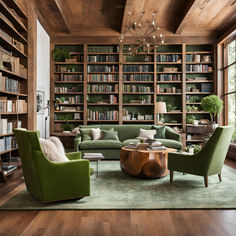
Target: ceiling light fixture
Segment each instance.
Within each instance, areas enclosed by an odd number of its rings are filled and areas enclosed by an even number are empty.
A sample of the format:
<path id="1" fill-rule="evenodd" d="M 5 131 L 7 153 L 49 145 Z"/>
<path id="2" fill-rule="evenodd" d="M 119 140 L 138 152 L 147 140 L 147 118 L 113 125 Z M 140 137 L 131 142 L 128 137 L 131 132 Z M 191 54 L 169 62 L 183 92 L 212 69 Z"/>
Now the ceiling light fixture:
<path id="1" fill-rule="evenodd" d="M 158 12 L 157 11 L 153 11 L 151 18 L 151 20 L 148 20 L 144 22 L 143 17 L 144 19 L 145 12 L 141 12 L 140 14 L 136 14 L 133 12 L 129 11 L 128 14 L 128 18 L 127 22 L 125 26 L 125 35 L 121 35 L 119 38 L 119 42 L 123 43 L 128 34 L 128 36 L 133 36 L 135 39 L 137 41 L 128 48 L 128 52 L 131 54 L 144 53 L 149 53 L 151 45 L 159 45 L 164 43 L 165 39 L 164 35 L 160 32 L 160 28 L 161 27 L 157 26 L 157 22 L 156 17 Z"/>

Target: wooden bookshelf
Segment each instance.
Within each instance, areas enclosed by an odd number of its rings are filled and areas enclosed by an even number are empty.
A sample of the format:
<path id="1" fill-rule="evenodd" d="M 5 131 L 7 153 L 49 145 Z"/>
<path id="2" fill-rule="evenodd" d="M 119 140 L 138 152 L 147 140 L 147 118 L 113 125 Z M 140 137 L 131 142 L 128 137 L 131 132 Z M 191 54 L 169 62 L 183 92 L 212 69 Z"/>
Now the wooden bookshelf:
<path id="1" fill-rule="evenodd" d="M 83 81 L 78 82 L 74 81 L 58 81 L 54 79 L 54 86 L 60 84 L 67 85 L 75 83 L 83 84 L 84 91 L 82 92 L 84 100 L 80 103 L 58 104 L 58 106 L 82 106 L 84 110 L 82 120 L 54 120 L 54 113 L 70 113 L 68 112 L 56 112 L 51 114 L 51 120 L 55 121 L 51 123 L 51 133 L 55 133 L 54 127 L 54 123 L 80 123 L 84 125 L 98 123 L 117 123 L 121 124 L 132 123 L 139 124 L 148 123 L 157 124 L 155 112 L 156 110 L 155 106 L 157 101 L 161 100 L 169 102 L 171 99 L 177 102 L 174 105 L 175 109 L 169 110 L 164 116 L 165 121 L 163 125 L 168 125 L 172 127 L 178 127 L 185 135 L 187 126 L 186 119 L 189 115 L 195 115 L 200 118 L 209 118 L 209 114 L 200 110 L 200 101 L 190 100 L 196 96 L 200 99 L 214 93 L 214 90 L 210 91 L 201 91 L 205 84 L 214 84 L 214 58 L 213 45 L 203 45 L 199 44 L 190 45 L 184 43 L 180 44 L 166 44 L 154 47 L 154 50 L 148 53 L 139 52 L 134 56 L 130 56 L 126 51 L 128 45 L 116 44 L 86 44 L 82 45 L 82 52 L 71 51 L 69 55 L 84 55 L 84 61 L 75 64 L 83 65 L 83 72 L 60 72 L 54 71 L 54 77 L 63 74 L 83 74 Z M 117 110 L 118 114 L 118 119 L 113 119 L 109 120 L 89 119 L 87 111 L 93 109 L 99 111 L 106 111 Z M 93 85 L 101 86 L 106 85 L 114 86 L 118 84 L 118 92 L 101 92 L 96 91 L 92 92 L 88 92 L 88 86 Z M 145 115 L 152 115 L 153 119 L 139 120 L 127 120 L 123 119 L 123 112 L 125 108 L 127 112 Z M 109 72 L 105 71 L 89 72 L 88 66 L 106 66 L 108 67 L 117 66 L 118 70 Z M 125 85 L 130 86 L 139 86 L 150 87 L 151 92 L 123 91 Z M 188 65 L 199 67 L 203 66 L 212 67 L 212 71 L 185 71 Z M 91 47 L 106 48 L 112 47 L 116 49 L 112 52 L 104 52 L 100 51 L 92 52 Z M 97 78 L 112 76 L 117 76 L 105 81 L 101 79 L 99 81 L 93 80 L 88 80 L 88 76 L 97 76 Z M 185 105 L 195 106 L 199 106 L 199 110 L 188 112 Z M 110 95 L 114 95 L 117 100 L 115 103 L 104 102 Z M 51 96 L 54 101 L 56 95 L 70 96 L 74 93 L 53 93 Z M 105 59 L 112 55 L 117 60 L 111 61 L 102 61 L 103 55 Z M 55 64 L 62 65 L 69 65 L 73 64 L 68 62 L 53 62 L 53 68 Z M 151 102 L 134 102 L 142 98 L 150 98 Z M 177 68 L 177 71 L 170 72 L 166 72 L 164 68 L 171 68 Z M 87 100 L 91 96 L 97 98 L 99 102 Z M 195 61 L 195 55 L 200 55 L 201 61 Z M 143 66 L 150 66 L 151 69 L 144 72 Z M 191 91 L 187 91 L 189 87 L 197 89 L 197 92 Z M 209 56 L 209 61 L 203 61 L 204 56 Z M 127 71 L 129 66 L 133 66 L 132 71 Z M 135 66 L 141 66 L 136 72 Z M 91 57 L 95 61 L 89 61 Z M 77 45 L 73 43 L 73 48 Z M 75 93 L 73 94 L 81 94 L 81 92 Z M 198 79 L 203 77 L 207 79 Z M 181 110 L 176 112 L 173 110 Z M 192 58 L 192 61 L 187 60 Z M 197 143 L 195 139 L 193 142 Z M 55 45 L 63 46 L 59 44 Z"/>
<path id="2" fill-rule="evenodd" d="M 28 113 L 24 108 L 24 112 L 19 102 L 22 99 L 27 107 L 28 97 L 28 25 L 28 20 L 26 15 L 16 1 L 0 0 L 0 13 L 1 11 L 0 20 L 1 25 L 0 38 L 0 47 L 1 45 L 0 54 L 4 54 L 4 61 L 0 61 L 0 70 L 1 84 L 0 97 L 2 98 L 1 102 L 4 103 L 4 99 L 15 101 L 16 99 L 18 105 L 12 105 L 12 112 L 10 112 L 9 108 L 0 110 L 0 122 L 7 122 L 7 132 L 2 130 L 0 132 L 0 140 L 4 143 L 5 149 L 0 151 L 0 163 L 11 163 L 11 157 L 18 155 L 18 150 L 13 132 L 13 128 L 19 127 L 19 125 L 23 128 L 28 128 Z M 7 181 L 6 175 L 7 176 L 14 172 L 14 170 L 5 175 L 0 164 L 0 170 L 1 180 L 5 182 Z M 7 62 L 11 64 L 11 67 L 7 67 L 6 63 L 2 62 Z M 15 13 L 11 10 L 13 9 Z"/>

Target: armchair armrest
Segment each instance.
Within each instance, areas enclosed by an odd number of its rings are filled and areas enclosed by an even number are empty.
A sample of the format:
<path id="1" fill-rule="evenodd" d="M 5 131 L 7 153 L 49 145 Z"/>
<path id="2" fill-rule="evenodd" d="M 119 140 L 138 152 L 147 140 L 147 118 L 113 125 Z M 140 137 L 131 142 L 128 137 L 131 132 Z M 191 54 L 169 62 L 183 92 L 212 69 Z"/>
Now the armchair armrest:
<path id="1" fill-rule="evenodd" d="M 69 160 L 76 160 L 81 159 L 81 152 L 69 152 L 71 153 L 67 153 L 65 154 Z"/>
<path id="2" fill-rule="evenodd" d="M 79 144 L 81 143 L 82 139 L 80 134 L 79 134 L 75 137 L 74 142 L 74 150 L 78 152 L 79 150 Z"/>
<path id="3" fill-rule="evenodd" d="M 171 128 L 170 127 L 166 127 L 165 135 L 167 139 L 170 139 L 175 140 L 179 142 L 181 142 L 182 139 L 181 134 L 180 134 L 176 132 Z"/>

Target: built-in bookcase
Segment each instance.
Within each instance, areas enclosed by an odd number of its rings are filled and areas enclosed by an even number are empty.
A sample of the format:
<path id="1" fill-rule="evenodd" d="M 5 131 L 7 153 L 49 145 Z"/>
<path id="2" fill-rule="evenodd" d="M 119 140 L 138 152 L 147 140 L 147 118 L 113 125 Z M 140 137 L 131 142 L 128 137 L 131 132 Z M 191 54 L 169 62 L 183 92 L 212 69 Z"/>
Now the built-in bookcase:
<path id="1" fill-rule="evenodd" d="M 27 128 L 28 110 L 27 112 L 28 96 L 28 27 L 27 16 L 18 4 L 14 1 L 2 0 L 0 3 L 0 181 L 6 182 L 6 176 L 14 172 L 14 171 L 20 163 L 19 159 L 15 157 L 18 156 L 18 150 L 13 131 L 14 128 Z"/>
<path id="2" fill-rule="evenodd" d="M 150 46 L 148 51 L 141 48 L 137 54 L 133 55 L 129 53 L 129 45 L 83 44 L 85 45 L 55 45 L 55 47 L 66 48 L 70 53 L 70 58 L 65 62 L 54 62 L 54 81 L 52 91 L 52 100 L 55 101 L 61 98 L 65 101 L 55 105 L 56 109 L 52 116 L 51 133 L 55 133 L 62 135 L 61 132 L 69 123 L 74 127 L 80 124 L 141 124 L 145 123 L 150 124 L 156 124 L 156 102 L 161 101 L 165 101 L 167 105 L 167 112 L 163 116 L 163 120 L 164 124 L 177 129 L 184 134 L 184 139 L 188 136 L 187 143 L 192 143 L 203 142 L 190 133 L 188 133 L 188 122 L 192 119 L 209 119 L 209 114 L 202 111 L 200 105 L 202 98 L 213 93 L 214 93 L 214 58 L 213 45 L 168 44 L 156 46 Z M 74 107 L 74 111 L 63 110 L 63 107 Z M 81 113 L 80 118 L 75 120 L 74 114 Z M 74 64 L 70 62 L 74 58 Z"/>

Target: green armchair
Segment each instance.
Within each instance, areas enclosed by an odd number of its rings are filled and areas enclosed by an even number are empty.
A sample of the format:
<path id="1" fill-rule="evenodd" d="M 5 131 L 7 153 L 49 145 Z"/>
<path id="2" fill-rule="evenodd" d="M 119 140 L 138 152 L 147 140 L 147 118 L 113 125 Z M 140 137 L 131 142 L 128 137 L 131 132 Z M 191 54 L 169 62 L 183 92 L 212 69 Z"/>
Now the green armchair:
<path id="1" fill-rule="evenodd" d="M 224 162 L 234 130 L 231 126 L 227 126 L 223 127 L 218 127 L 214 133 L 205 145 L 199 152 L 194 155 L 192 155 L 181 153 L 169 153 L 168 158 L 168 168 L 170 171 L 170 182 L 172 184 L 174 171 L 182 172 L 200 176 L 204 176 L 205 187 L 208 187 L 208 176 L 218 174 L 219 179 L 221 182 L 221 172 Z"/>
<path id="2" fill-rule="evenodd" d="M 14 132 L 18 144 L 20 156 L 21 159 L 23 172 L 27 190 L 36 198 L 42 202 L 48 202 L 72 199 L 78 199 L 90 195 L 90 179 L 89 160 L 80 160 L 81 156 L 80 152 L 68 153 L 66 155 L 70 161 L 66 162 L 52 162 L 46 158 L 42 151 L 39 139 L 39 132 L 19 129 L 15 129 Z"/>

